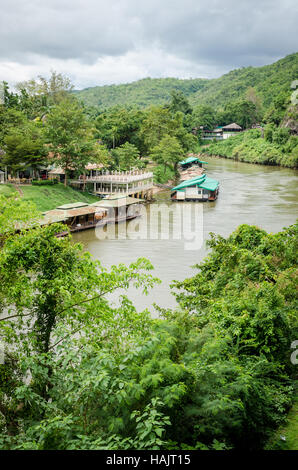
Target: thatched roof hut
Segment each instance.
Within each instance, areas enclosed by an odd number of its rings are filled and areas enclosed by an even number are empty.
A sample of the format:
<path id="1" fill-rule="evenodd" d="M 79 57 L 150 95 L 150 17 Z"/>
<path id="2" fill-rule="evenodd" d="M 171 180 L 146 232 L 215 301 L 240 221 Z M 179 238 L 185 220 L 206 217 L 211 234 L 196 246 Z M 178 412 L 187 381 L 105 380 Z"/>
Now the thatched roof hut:
<path id="1" fill-rule="evenodd" d="M 222 129 L 224 131 L 242 131 L 242 127 L 240 126 L 236 123 L 232 123 L 226 126 L 223 126 Z"/>

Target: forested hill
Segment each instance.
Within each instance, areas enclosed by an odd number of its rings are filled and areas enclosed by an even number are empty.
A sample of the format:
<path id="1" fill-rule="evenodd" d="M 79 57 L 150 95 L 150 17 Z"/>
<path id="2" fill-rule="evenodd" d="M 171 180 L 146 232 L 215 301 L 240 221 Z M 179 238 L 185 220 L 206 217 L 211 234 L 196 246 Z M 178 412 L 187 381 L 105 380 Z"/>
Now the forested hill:
<path id="1" fill-rule="evenodd" d="M 148 78 L 128 84 L 92 87 L 76 92 L 77 97 L 82 99 L 88 105 L 103 108 L 119 105 L 135 105 L 143 107 L 153 104 L 162 104 L 169 100 L 171 90 L 176 89 L 182 91 L 192 105 L 207 104 L 217 108 L 233 100 L 243 97 L 251 86 L 258 92 L 262 99 L 264 107 L 267 108 L 274 98 L 282 92 L 291 92 L 291 82 L 298 79 L 298 53 L 294 53 L 270 65 L 259 67 L 247 67 L 234 70 L 216 79 L 183 79 L 170 78 L 152 79 Z"/>
<path id="2" fill-rule="evenodd" d="M 171 90 L 175 89 L 183 92 L 190 100 L 195 93 L 205 88 L 209 81 L 208 79 L 188 79 L 162 78 L 156 79 L 147 78 L 127 84 L 99 86 L 88 88 L 81 91 L 75 91 L 77 97 L 82 99 L 87 105 L 105 108 L 117 105 L 136 105 L 143 108 L 153 104 L 158 105 L 162 104 L 169 100 Z"/>

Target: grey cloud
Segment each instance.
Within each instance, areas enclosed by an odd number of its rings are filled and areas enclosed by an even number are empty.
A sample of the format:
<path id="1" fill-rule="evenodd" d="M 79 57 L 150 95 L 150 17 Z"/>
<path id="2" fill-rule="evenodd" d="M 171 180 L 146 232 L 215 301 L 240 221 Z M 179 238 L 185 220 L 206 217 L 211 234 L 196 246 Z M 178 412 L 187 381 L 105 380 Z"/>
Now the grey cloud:
<path id="1" fill-rule="evenodd" d="M 101 57 L 119 57 L 136 50 L 148 50 L 152 47 L 194 64 L 194 70 L 200 64 L 203 69 L 216 69 L 220 72 L 232 68 L 249 65 L 260 65 L 272 62 L 278 58 L 297 50 L 297 0 L 286 0 L 282 2 L 275 0 L 224 0 L 138 0 L 27 0 L 12 0 L 1 7 L 0 24 L 0 60 L 28 64 L 35 55 L 53 59 L 76 60 L 82 64 L 94 64 Z M 158 73 L 162 75 L 162 67 Z"/>

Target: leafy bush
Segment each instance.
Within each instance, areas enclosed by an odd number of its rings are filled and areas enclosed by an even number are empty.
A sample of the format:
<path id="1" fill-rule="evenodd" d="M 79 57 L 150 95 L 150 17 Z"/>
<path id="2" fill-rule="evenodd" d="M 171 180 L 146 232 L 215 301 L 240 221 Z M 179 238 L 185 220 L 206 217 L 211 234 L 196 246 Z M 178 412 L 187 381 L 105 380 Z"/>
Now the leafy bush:
<path id="1" fill-rule="evenodd" d="M 58 184 L 59 182 L 57 178 L 52 178 L 54 179 L 42 180 L 32 180 L 32 185 L 39 186 L 51 185 Z"/>
<path id="2" fill-rule="evenodd" d="M 159 165 L 154 168 L 153 172 L 154 176 L 154 181 L 161 184 L 165 184 L 169 181 L 173 180 L 176 176 L 174 170 L 170 168 L 165 168 L 164 165 Z"/>

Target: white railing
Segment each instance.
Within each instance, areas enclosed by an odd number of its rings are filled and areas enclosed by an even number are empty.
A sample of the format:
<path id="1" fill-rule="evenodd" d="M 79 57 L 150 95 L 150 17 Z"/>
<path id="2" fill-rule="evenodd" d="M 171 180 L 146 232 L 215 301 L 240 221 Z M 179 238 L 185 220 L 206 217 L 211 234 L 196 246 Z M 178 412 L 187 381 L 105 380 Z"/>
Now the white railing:
<path id="1" fill-rule="evenodd" d="M 99 194 L 106 194 L 119 193 L 128 194 L 136 193 L 153 188 L 153 184 L 149 184 L 145 185 L 132 188 L 128 188 L 126 191 L 126 188 L 112 188 L 112 191 L 111 188 L 97 188 L 96 192 Z"/>
<path id="2" fill-rule="evenodd" d="M 87 176 L 84 178 L 82 177 L 74 181 L 77 182 L 103 182 L 114 183 L 112 182 L 119 183 L 127 183 L 144 180 L 144 179 L 153 178 L 153 172 L 145 172 L 143 173 L 135 171 L 136 172 L 132 172 L 118 173 L 118 172 L 106 174 L 103 174 L 95 176 Z"/>

